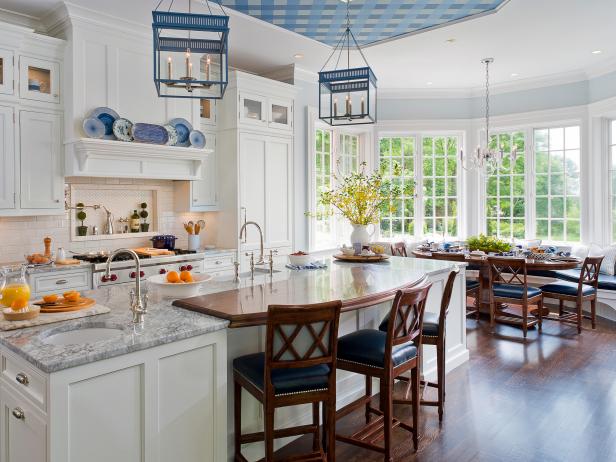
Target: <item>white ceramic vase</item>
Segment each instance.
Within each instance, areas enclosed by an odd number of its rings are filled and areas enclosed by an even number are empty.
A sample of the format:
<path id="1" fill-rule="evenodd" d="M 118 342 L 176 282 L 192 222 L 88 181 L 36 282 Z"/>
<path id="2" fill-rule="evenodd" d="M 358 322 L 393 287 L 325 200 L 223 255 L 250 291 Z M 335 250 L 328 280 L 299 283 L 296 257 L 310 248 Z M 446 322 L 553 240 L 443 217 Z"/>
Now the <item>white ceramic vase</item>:
<path id="1" fill-rule="evenodd" d="M 352 224 L 353 230 L 350 237 L 351 239 L 351 244 L 361 243 L 363 247 L 364 246 L 370 244 L 374 231 L 372 234 L 368 232 L 368 225 Z"/>

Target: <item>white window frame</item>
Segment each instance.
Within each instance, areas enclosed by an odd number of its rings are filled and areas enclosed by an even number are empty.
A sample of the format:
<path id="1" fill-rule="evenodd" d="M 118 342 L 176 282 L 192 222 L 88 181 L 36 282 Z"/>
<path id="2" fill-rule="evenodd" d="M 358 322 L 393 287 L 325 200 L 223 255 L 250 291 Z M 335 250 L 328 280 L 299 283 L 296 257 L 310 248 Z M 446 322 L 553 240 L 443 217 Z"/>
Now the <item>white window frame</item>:
<path id="1" fill-rule="evenodd" d="M 402 239 L 409 239 L 416 240 L 423 237 L 424 222 L 423 209 L 424 205 L 423 188 L 423 146 L 422 139 L 428 137 L 456 137 L 457 141 L 458 151 L 465 146 L 465 131 L 461 130 L 427 130 L 405 131 L 392 131 L 384 130 L 377 133 L 375 140 L 374 165 L 378 167 L 380 159 L 380 138 L 415 138 L 415 143 L 414 166 L 416 186 L 416 195 L 414 204 L 415 218 L 414 235 L 404 233 L 398 237 L 382 237 L 380 234 L 380 227 L 376 227 L 375 238 L 381 241 L 392 242 Z M 466 222 L 463 218 L 463 214 L 462 193 L 465 187 L 459 155 L 457 155 L 456 181 L 457 185 L 456 189 L 457 213 L 456 219 L 457 223 L 457 232 L 458 236 L 445 236 L 449 238 L 457 238 L 464 235 L 466 227 Z"/>
<path id="2" fill-rule="evenodd" d="M 372 145 L 372 132 L 360 127 L 336 126 L 338 127 L 331 126 L 318 119 L 318 111 L 314 108 L 308 108 L 308 134 L 307 138 L 308 144 L 307 151 L 309 155 L 309 173 L 308 196 L 309 210 L 312 214 L 317 208 L 316 173 L 315 165 L 316 151 L 316 130 L 319 129 L 327 130 L 332 132 L 331 146 L 332 150 L 330 172 L 336 173 L 336 161 L 341 151 L 340 140 L 340 135 L 355 135 L 359 137 L 358 142 L 358 166 L 370 157 L 367 153 Z M 332 223 L 331 234 L 332 241 L 323 246 L 318 246 L 316 242 L 316 219 L 310 218 L 308 241 L 310 251 L 325 251 L 332 250 L 338 247 L 343 242 L 336 242 L 340 233 L 341 220 L 334 218 Z M 368 165 L 368 171 L 372 167 Z"/>
<path id="3" fill-rule="evenodd" d="M 612 158 L 612 151 L 616 151 L 616 118 L 608 120 L 608 143 L 607 147 L 608 159 L 608 177 L 609 219 L 609 238 L 608 242 L 612 243 L 616 242 L 615 233 L 616 220 L 614 220 L 614 208 L 616 204 L 615 198 L 616 192 L 613 187 L 613 181 L 612 176 L 616 174 L 616 168 L 614 168 L 616 162 L 616 158 Z"/>

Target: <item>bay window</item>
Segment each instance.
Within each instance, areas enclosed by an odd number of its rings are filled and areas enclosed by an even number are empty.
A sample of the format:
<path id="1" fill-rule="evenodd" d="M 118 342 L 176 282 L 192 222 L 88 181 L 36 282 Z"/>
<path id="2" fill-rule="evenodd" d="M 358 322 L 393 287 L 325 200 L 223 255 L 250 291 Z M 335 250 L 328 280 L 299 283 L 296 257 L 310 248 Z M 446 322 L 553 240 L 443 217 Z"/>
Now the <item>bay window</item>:
<path id="1" fill-rule="evenodd" d="M 609 179 L 610 195 L 611 211 L 610 209 L 611 217 L 611 238 L 612 242 L 616 242 L 616 120 L 612 120 L 610 124 L 609 145 L 609 154 L 610 158 L 609 169 Z"/>

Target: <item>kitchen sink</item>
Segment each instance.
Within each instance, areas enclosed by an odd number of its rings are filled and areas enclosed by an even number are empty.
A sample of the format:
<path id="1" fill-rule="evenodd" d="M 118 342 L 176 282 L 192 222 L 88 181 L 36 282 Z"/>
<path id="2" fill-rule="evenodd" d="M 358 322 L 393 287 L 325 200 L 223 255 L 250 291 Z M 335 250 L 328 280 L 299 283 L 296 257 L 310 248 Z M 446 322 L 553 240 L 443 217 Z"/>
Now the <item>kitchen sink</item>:
<path id="1" fill-rule="evenodd" d="M 47 344 L 61 346 L 71 345 L 88 344 L 111 339 L 121 336 L 124 332 L 122 329 L 111 327 L 84 327 L 62 332 L 54 333 L 45 337 L 42 342 Z"/>

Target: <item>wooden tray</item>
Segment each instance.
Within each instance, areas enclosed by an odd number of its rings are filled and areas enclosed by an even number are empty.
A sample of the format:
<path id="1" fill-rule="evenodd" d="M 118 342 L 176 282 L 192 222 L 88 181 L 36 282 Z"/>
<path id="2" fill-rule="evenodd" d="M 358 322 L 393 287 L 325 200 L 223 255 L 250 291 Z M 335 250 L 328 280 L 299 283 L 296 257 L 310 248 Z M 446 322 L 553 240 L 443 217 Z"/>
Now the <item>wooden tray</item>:
<path id="1" fill-rule="evenodd" d="M 389 259 L 389 255 L 376 255 L 372 256 L 350 255 L 341 254 L 343 253 L 334 255 L 334 259 L 335 258 L 342 261 L 357 262 L 365 262 L 363 263 L 372 262 L 380 262 Z"/>
<path id="2" fill-rule="evenodd" d="M 60 301 L 53 303 L 46 303 L 42 300 L 35 302 L 34 305 L 40 306 L 40 313 L 55 313 L 77 311 L 88 308 L 94 305 L 96 301 L 92 299 L 83 297 L 76 302 L 68 302 Z"/>
<path id="3" fill-rule="evenodd" d="M 132 249 L 138 254 L 147 255 L 153 257 L 158 256 L 175 255 L 175 252 L 165 249 L 159 249 L 153 248 L 146 247 L 142 248 L 138 248 Z"/>

